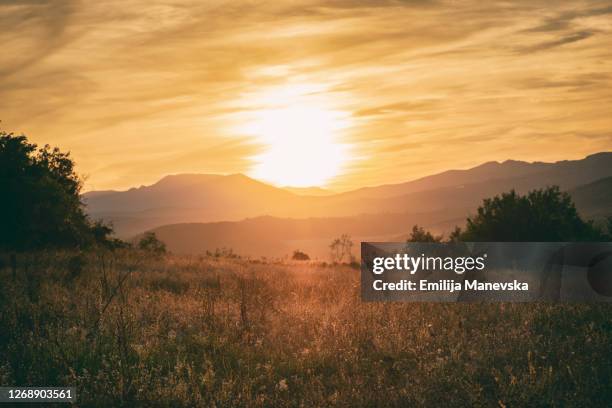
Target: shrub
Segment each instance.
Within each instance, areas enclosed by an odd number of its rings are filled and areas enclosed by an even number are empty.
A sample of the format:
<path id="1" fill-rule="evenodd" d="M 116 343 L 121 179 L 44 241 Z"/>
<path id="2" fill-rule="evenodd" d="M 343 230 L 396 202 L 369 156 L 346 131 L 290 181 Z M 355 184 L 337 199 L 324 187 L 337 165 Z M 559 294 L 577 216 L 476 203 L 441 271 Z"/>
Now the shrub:
<path id="1" fill-rule="evenodd" d="M 145 251 L 158 256 L 162 255 L 166 253 L 166 244 L 159 240 L 154 232 L 146 232 L 143 236 L 138 243 L 138 248 Z"/>
<path id="2" fill-rule="evenodd" d="M 292 258 L 294 260 L 303 261 L 310 260 L 310 259 L 309 255 L 299 250 L 295 250 L 293 253 Z"/>
<path id="3" fill-rule="evenodd" d="M 466 231 L 461 234 L 462 241 L 486 241 L 531 242 L 593 241 L 606 240 L 604 234 L 589 221 L 585 221 L 581 219 L 569 194 L 560 191 L 559 187 L 555 186 L 531 191 L 525 195 L 520 195 L 513 190 L 483 201 L 483 205 L 479 207 L 475 216 L 467 219 Z"/>

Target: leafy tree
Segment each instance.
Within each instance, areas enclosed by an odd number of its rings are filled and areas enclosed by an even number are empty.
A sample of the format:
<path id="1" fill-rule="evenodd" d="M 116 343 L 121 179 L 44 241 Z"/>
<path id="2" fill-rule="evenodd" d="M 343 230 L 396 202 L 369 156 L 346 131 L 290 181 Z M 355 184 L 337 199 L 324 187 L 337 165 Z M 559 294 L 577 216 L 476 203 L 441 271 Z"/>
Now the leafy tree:
<path id="1" fill-rule="evenodd" d="M 26 137 L 0 131 L 0 218 L 0 248 L 12 250 L 21 250 L 48 247 L 83 247 L 99 242 L 105 242 L 112 229 L 100 223 L 92 224 L 85 215 L 79 195 L 82 185 L 81 180 L 75 172 L 74 165 L 70 155 L 48 145 L 40 148 L 35 144 L 29 143 Z"/>
<path id="2" fill-rule="evenodd" d="M 513 190 L 495 197 L 484 200 L 483 205 L 479 207 L 475 216 L 467 219 L 466 230 L 459 235 L 462 241 L 504 241 L 513 242 L 546 241 L 554 242 L 571 241 L 596 241 L 605 239 L 605 235 L 589 221 L 583 221 L 579 215 L 568 193 L 560 191 L 558 186 L 554 186 L 543 189 L 534 190 L 525 195 L 520 195 Z"/>
<path id="3" fill-rule="evenodd" d="M 352 262 L 353 260 L 352 252 L 353 242 L 348 234 L 343 234 L 338 238 L 334 239 L 330 245 L 331 256 L 332 262 L 342 262 L 346 258 L 348 262 Z"/>
<path id="4" fill-rule="evenodd" d="M 443 236 L 434 236 L 431 232 L 427 231 L 422 227 L 417 226 L 419 225 L 414 225 L 410 236 L 407 240 L 407 242 L 417 242 L 436 243 L 442 242 Z"/>
<path id="5" fill-rule="evenodd" d="M 483 204 L 479 207 L 475 216 L 468 218 L 465 231 L 458 226 L 449 234 L 447 242 L 456 242 L 460 241 L 473 242 L 493 241 L 504 242 L 545 242 L 608 241 L 612 240 L 612 216 L 606 220 L 604 229 L 597 228 L 592 221 L 585 221 L 581 219 L 569 194 L 560 191 L 557 186 L 531 191 L 525 195 L 520 195 L 513 190 L 495 197 L 483 200 Z M 419 226 L 415 225 L 407 242 L 443 242 L 443 236 L 435 236 L 430 232 Z"/>
<path id="6" fill-rule="evenodd" d="M 448 240 L 448 242 L 457 242 L 461 241 L 461 239 L 462 231 L 460 227 L 456 226 L 455 227 L 451 232 L 449 235 Z"/>
<path id="7" fill-rule="evenodd" d="M 310 260 L 310 258 L 308 254 L 299 250 L 295 250 L 293 253 L 292 258 L 294 260 L 299 260 L 301 261 Z"/>
<path id="8" fill-rule="evenodd" d="M 155 255 L 162 255 L 166 253 L 166 244 L 159 240 L 154 232 L 146 232 L 143 236 L 138 243 L 138 248 L 147 252 L 151 253 Z"/>

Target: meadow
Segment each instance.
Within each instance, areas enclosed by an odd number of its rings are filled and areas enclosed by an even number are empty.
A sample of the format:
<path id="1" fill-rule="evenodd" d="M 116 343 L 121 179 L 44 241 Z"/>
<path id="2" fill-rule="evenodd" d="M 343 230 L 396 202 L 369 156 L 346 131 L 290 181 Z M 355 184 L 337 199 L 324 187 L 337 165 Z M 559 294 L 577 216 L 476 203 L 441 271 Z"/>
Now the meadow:
<path id="1" fill-rule="evenodd" d="M 133 250 L 99 251 L 86 252 L 43 252 L 19 255 L 16 272 L 3 260 L 0 270 L 0 385 L 64 385 L 77 387 L 79 406 L 190 406 L 290 406 L 499 406 L 612 406 L 612 307 L 600 304 L 456 304 L 362 303 L 359 293 L 359 271 L 347 265 L 331 265 L 312 262 L 267 261 L 209 256 L 196 257 L 156 256 Z"/>

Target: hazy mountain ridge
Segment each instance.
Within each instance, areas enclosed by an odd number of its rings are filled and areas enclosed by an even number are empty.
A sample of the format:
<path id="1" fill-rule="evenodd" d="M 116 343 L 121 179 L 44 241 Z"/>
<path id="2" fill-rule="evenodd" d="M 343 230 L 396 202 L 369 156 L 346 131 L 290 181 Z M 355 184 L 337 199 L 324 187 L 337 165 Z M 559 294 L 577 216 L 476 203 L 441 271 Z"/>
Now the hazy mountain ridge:
<path id="1" fill-rule="evenodd" d="M 564 174 L 569 174 L 576 170 L 585 175 L 574 185 L 585 184 L 584 179 L 589 179 L 600 173 L 612 173 L 612 152 L 601 152 L 586 156 L 584 159 L 559 161 L 552 163 L 509 160 L 500 163 L 496 161 L 487 162 L 472 168 L 463 170 L 449 170 L 433 175 L 402 183 L 384 185 L 372 187 L 366 187 L 340 194 L 345 196 L 360 197 L 377 196 L 383 198 L 446 187 L 458 186 L 497 179 L 508 179 L 557 171 Z M 556 181 L 567 184 L 566 180 L 556 177 Z M 564 186 L 569 188 L 574 186 Z"/>
<path id="2" fill-rule="evenodd" d="M 318 196 L 302 195 L 263 183 L 240 174 L 226 176 L 190 174 L 167 176 L 151 186 L 145 186 L 121 192 L 89 192 L 83 197 L 91 216 L 112 221 L 120 237 L 129 237 L 149 229 L 169 224 L 201 222 L 234 221 L 266 215 L 285 218 L 331 217 L 335 219 L 360 216 L 364 214 L 411 214 L 411 221 L 437 229 L 448 228 L 448 220 L 463 220 L 483 199 L 513 188 L 520 192 L 556 184 L 565 190 L 571 190 L 607 177 L 612 177 L 612 153 L 598 153 L 581 160 L 563 161 L 552 163 L 511 161 L 486 163 L 467 170 L 452 170 L 405 183 L 360 189 L 344 193 Z M 415 216 L 438 213 L 437 218 L 427 218 L 427 224 Z M 589 193 L 578 191 L 582 195 Z"/>
<path id="3" fill-rule="evenodd" d="M 569 191 L 577 207 L 581 212 L 589 217 L 597 220 L 605 217 L 612 216 L 612 177 L 607 177 L 588 184 L 581 186 Z"/>
<path id="4" fill-rule="evenodd" d="M 327 196 L 336 194 L 332 191 L 328 190 L 318 187 L 296 187 L 286 186 L 282 189 L 298 195 L 307 196 Z"/>
<path id="5" fill-rule="evenodd" d="M 170 250 L 179 253 L 202 253 L 225 247 L 243 255 L 280 257 L 290 255 L 293 250 L 300 249 L 317 258 L 325 259 L 328 254 L 328 246 L 331 240 L 342 233 L 348 233 L 357 245 L 361 241 L 400 241 L 406 239 L 412 226 L 416 224 L 422 225 L 437 233 L 448 232 L 455 226 L 463 226 L 468 214 L 474 211 L 476 207 L 466 208 L 460 207 L 422 213 L 384 214 L 373 214 L 347 217 L 325 218 L 291 219 L 266 216 L 234 222 L 175 224 L 159 227 L 153 230 L 160 239 L 167 243 Z M 587 218 L 600 219 L 607 216 L 612 216 L 612 176 L 574 189 L 569 192 L 574 200 L 580 213 Z M 359 248 L 354 248 L 354 253 L 359 254 Z"/>
<path id="6" fill-rule="evenodd" d="M 259 217 L 235 222 L 197 223 L 167 225 L 153 229 L 159 238 L 168 244 L 169 250 L 179 253 L 202 253 L 224 247 L 231 248 L 238 253 L 253 256 L 289 256 L 295 248 L 305 251 L 312 256 L 324 259 L 328 256 L 328 245 L 332 239 L 342 233 L 350 234 L 357 246 L 360 241 L 402 241 L 406 239 L 411 228 L 415 224 L 423 225 L 437 233 L 450 231 L 454 226 L 464 225 L 466 216 L 475 208 L 454 208 L 415 214 L 373 214 L 349 217 L 297 219 L 272 217 Z M 612 176 L 569 191 L 582 215 L 588 218 L 600 219 L 607 216 L 612 216 Z M 354 253 L 359 254 L 359 248 L 355 247 Z M 267 231 L 263 236 L 260 231 Z"/>
<path id="7" fill-rule="evenodd" d="M 200 208 L 204 205 L 213 207 L 221 204 L 234 203 L 250 194 L 262 194 L 274 199 L 284 199 L 293 198 L 293 194 L 239 174 L 225 176 L 221 175 L 201 174 L 184 174 L 167 176 L 150 186 L 143 186 L 120 192 L 99 195 L 95 191 L 84 194 L 88 209 L 91 213 L 106 212 L 135 212 L 167 207 L 174 208 Z"/>
<path id="8" fill-rule="evenodd" d="M 263 256 L 278 257 L 291 254 L 294 249 L 300 249 L 315 257 L 324 258 L 328 255 L 328 247 L 331 240 L 343 233 L 349 234 L 357 246 L 360 241 L 384 241 L 396 236 L 401 232 L 408 232 L 415 223 L 431 225 L 444 218 L 445 214 L 433 212 L 422 214 L 374 214 L 346 217 L 336 217 L 300 219 L 265 216 L 252 218 L 234 222 L 194 223 L 175 224 L 158 227 L 153 230 L 160 239 L 166 243 L 171 251 L 177 253 L 202 253 L 220 248 L 231 248 L 237 253 L 256 257 Z M 458 219 L 442 222 L 441 228 L 446 229 L 463 222 L 463 217 Z M 359 252 L 359 248 L 354 248 L 355 255 Z"/>

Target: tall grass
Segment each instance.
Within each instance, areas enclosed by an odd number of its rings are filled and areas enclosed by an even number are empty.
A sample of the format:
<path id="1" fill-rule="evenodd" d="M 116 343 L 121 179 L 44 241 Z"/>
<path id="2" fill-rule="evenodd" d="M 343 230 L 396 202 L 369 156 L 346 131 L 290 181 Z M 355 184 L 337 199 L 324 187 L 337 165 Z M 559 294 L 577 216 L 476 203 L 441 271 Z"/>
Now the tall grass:
<path id="1" fill-rule="evenodd" d="M 101 253 L 44 253 L 20 255 L 16 280 L 6 265 L 0 272 L 0 385 L 76 385 L 80 406 L 467 406 L 612 406 L 612 310 L 608 305 L 490 304 L 426 304 L 362 303 L 359 296 L 359 273 L 350 267 L 268 263 L 210 257 L 169 257 L 153 259 L 135 252 Z"/>

